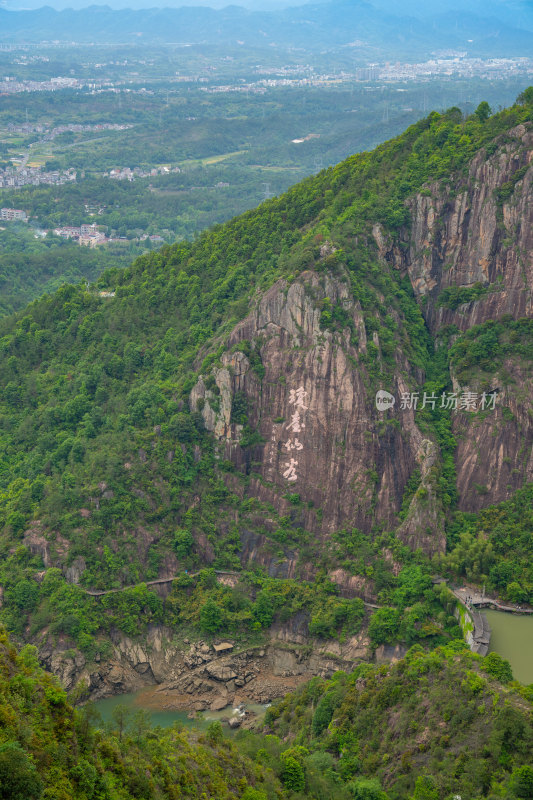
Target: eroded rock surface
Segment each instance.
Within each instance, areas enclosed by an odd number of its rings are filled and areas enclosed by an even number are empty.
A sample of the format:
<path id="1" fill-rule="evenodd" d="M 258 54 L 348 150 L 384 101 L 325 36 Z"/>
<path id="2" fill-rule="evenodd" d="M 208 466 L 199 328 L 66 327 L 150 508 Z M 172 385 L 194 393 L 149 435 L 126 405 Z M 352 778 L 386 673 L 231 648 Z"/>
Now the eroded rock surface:
<path id="1" fill-rule="evenodd" d="M 455 325 L 461 330 L 509 315 L 515 319 L 533 316 L 533 217 L 532 186 L 533 130 L 530 124 L 518 126 L 509 132 L 491 156 L 483 149 L 472 161 L 462 185 L 451 188 L 434 184 L 410 201 L 412 220 L 407 255 L 393 248 L 389 255 L 397 267 L 407 271 L 416 294 L 421 298 L 423 312 L 429 328 L 435 336 L 444 325 Z M 456 462 L 459 505 L 462 510 L 474 511 L 509 498 L 515 491 L 533 478 L 533 423 L 531 390 L 533 379 L 530 361 L 515 357 L 507 359 L 502 368 L 495 370 L 489 386 L 473 374 L 468 386 L 455 382 L 454 390 L 480 392 L 490 389 L 498 392 L 496 410 L 480 419 L 467 412 L 453 415 L 453 430 L 457 440 Z M 478 298 L 453 310 L 442 305 L 443 292 L 451 287 L 470 288 L 478 282 L 487 291 Z M 384 256 L 389 245 L 382 240 L 381 251 Z"/>
<path id="2" fill-rule="evenodd" d="M 351 671 L 358 662 L 373 658 L 369 639 L 364 631 L 342 643 L 331 641 L 325 643 L 295 634 L 292 626 L 274 626 L 270 640 L 262 646 L 241 649 L 238 653 L 219 656 L 211 645 L 201 641 L 187 644 L 172 642 L 170 630 L 154 626 L 145 642 L 134 641 L 124 636 L 115 637 L 112 657 L 104 663 L 89 664 L 81 654 L 68 649 L 67 642 L 61 642 L 54 648 L 46 644 L 41 649 L 41 656 L 46 666 L 58 676 L 65 689 L 70 691 L 83 686 L 93 700 L 110 695 L 151 688 L 157 705 L 192 710 L 217 710 L 246 701 L 264 703 L 281 696 L 315 675 L 329 677 L 338 669 Z"/>
<path id="3" fill-rule="evenodd" d="M 231 460 L 245 473 L 253 461 L 260 476 L 251 477 L 249 494 L 273 504 L 281 515 L 289 513 L 292 506 L 284 495 L 295 492 L 303 503 L 302 520 L 305 527 L 325 536 L 347 524 L 368 531 L 377 521 L 394 526 L 407 480 L 416 465 L 422 436 L 415 423 L 413 409 L 398 410 L 399 424 L 383 425 L 383 416 L 377 411 L 361 355 L 366 353 L 367 343 L 363 313 L 346 280 L 309 271 L 301 274 L 291 285 L 281 280 L 260 298 L 251 314 L 236 327 L 229 338 L 228 351 L 222 357 L 222 367 L 212 371 L 219 394 L 207 389 L 208 376 L 201 377 L 191 394 L 191 408 L 201 410 L 206 427 L 218 437 L 222 456 Z M 242 448 L 242 426 L 231 422 L 231 404 L 238 395 L 247 398 L 249 426 L 262 437 L 264 443 Z M 326 301 L 342 307 L 354 325 L 340 332 L 322 328 L 320 322 L 321 308 Z M 261 379 L 239 347 L 240 342 L 255 343 L 265 373 Z M 414 372 L 399 350 L 395 380 L 398 395 L 406 387 L 405 376 Z M 440 530 L 434 534 L 440 540 Z"/>
<path id="4" fill-rule="evenodd" d="M 462 184 L 445 187 L 435 183 L 409 201 L 412 218 L 408 254 L 395 264 L 407 270 L 416 294 L 425 299 L 424 314 L 431 331 L 435 333 L 444 325 L 455 324 L 462 330 L 490 319 L 497 319 L 507 313 L 515 317 L 531 316 L 533 312 L 533 234 L 531 192 L 532 170 L 522 171 L 531 163 L 533 155 L 533 132 L 530 126 L 520 125 L 510 131 L 506 141 L 490 156 L 484 149 L 476 155 Z M 464 304 L 454 311 L 439 304 L 439 298 L 445 289 L 451 287 L 470 287 L 479 282 L 490 290 L 476 301 Z M 501 201 L 497 192 L 517 176 L 521 176 L 516 182 L 509 198 Z"/>
<path id="5" fill-rule="evenodd" d="M 399 537 L 414 549 L 421 547 L 429 556 L 444 549 L 444 515 L 438 488 L 440 455 L 436 442 L 421 434 L 411 410 L 394 407 L 394 421 L 376 411 L 364 359 L 368 346 L 364 316 L 345 276 L 303 272 L 290 284 L 280 281 L 259 297 L 252 312 L 231 333 L 219 367 L 200 379 L 190 395 L 191 408 L 202 409 L 205 425 L 219 439 L 221 456 L 232 461 L 244 474 L 253 470 L 248 487 L 249 494 L 273 505 L 280 515 L 291 514 L 290 494 L 300 497 L 299 524 L 323 537 L 347 525 L 369 532 L 376 524 L 398 529 Z M 380 258 L 409 277 L 432 336 L 450 324 L 463 331 L 493 318 L 531 316 L 533 308 L 533 236 L 530 165 L 533 154 L 533 133 L 530 125 L 519 125 L 473 159 L 466 174 L 451 185 L 434 182 L 408 201 L 412 222 L 394 241 L 377 224 L 372 231 Z M 452 424 L 458 443 L 456 458 L 459 507 L 470 511 L 507 498 L 533 476 L 533 429 L 530 392 L 531 368 L 515 357 L 506 363 L 503 383 L 495 373 L 496 387 L 453 385 L 457 391 L 498 389 L 498 404 L 493 414 L 482 418 L 466 413 L 453 414 Z M 389 390 L 397 397 L 420 386 L 424 379 L 406 360 L 399 347 Z M 247 400 L 249 428 L 264 440 L 250 445 L 242 426 L 232 421 L 232 406 L 238 396 Z M 341 306 L 351 326 L 336 332 L 321 326 L 321 311 L 326 305 Z M 402 524 L 398 516 L 407 480 L 416 467 L 423 476 Z M 259 536 L 243 536 L 243 563 L 248 563 L 246 550 L 272 573 Z M 478 298 L 454 308 L 445 302 L 447 289 L 469 290 L 476 285 L 481 290 Z M 299 555 L 294 552 L 281 561 L 279 577 L 292 577 Z M 245 345 L 254 347 L 262 365 L 262 375 L 252 363 Z M 379 352 L 379 335 L 374 331 L 373 342 Z"/>

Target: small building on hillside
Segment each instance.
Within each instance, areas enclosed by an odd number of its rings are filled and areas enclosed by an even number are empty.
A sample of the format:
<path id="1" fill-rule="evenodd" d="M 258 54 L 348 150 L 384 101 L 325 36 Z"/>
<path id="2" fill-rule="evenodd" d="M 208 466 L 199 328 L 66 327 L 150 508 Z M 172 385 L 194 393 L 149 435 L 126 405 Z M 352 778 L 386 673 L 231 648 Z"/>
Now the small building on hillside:
<path id="1" fill-rule="evenodd" d="M 26 213 L 24 210 L 9 208 L 2 208 L 0 211 L 0 219 L 8 221 L 27 221 L 28 218 Z"/>
<path id="2" fill-rule="evenodd" d="M 213 645 L 213 648 L 218 655 L 222 655 L 228 653 L 232 650 L 234 645 L 228 642 L 221 642 L 223 643 Z"/>

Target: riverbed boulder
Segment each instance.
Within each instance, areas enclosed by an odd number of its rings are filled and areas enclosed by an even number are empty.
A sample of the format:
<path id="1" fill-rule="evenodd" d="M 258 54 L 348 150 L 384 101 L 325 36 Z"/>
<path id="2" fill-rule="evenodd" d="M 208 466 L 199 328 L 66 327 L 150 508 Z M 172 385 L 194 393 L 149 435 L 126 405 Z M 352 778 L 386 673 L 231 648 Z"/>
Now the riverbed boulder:
<path id="1" fill-rule="evenodd" d="M 229 703 L 227 697 L 218 696 L 218 697 L 214 699 L 210 705 L 210 711 L 220 711 L 227 707 Z"/>
<path id="2" fill-rule="evenodd" d="M 207 665 L 206 670 L 207 674 L 212 678 L 218 681 L 225 682 L 232 680 L 238 677 L 237 674 L 231 666 L 221 664 L 214 662 Z"/>

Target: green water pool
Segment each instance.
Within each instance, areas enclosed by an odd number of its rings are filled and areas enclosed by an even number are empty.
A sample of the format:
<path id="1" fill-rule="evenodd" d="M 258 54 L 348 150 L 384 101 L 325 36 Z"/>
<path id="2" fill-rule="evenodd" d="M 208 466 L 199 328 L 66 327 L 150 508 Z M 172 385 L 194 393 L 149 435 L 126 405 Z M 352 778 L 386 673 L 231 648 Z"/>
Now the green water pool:
<path id="1" fill-rule="evenodd" d="M 233 715 L 234 709 L 230 706 L 222 711 L 214 712 L 208 711 L 197 714 L 194 719 L 190 719 L 186 711 L 169 710 L 152 708 L 150 704 L 145 704 L 145 693 L 141 691 L 132 693 L 122 694 L 96 701 L 92 705 L 104 723 L 111 721 L 115 707 L 119 705 L 125 706 L 130 710 L 132 715 L 141 708 L 149 714 L 153 726 L 170 727 L 177 722 L 184 726 L 201 730 L 206 729 L 210 722 L 216 719 L 228 718 Z M 267 706 L 250 703 L 245 704 L 246 710 L 254 713 L 259 720 L 264 714 Z"/>
<path id="2" fill-rule="evenodd" d="M 203 727 L 202 722 L 205 726 L 209 724 L 200 718 L 192 720 L 187 717 L 187 712 L 170 710 L 156 710 L 144 707 L 139 693 L 135 692 L 106 698 L 92 703 L 93 707 L 101 717 L 104 723 L 111 721 L 114 709 L 119 705 L 126 706 L 132 715 L 140 709 L 144 709 L 150 715 L 151 721 L 154 726 L 170 727 L 177 722 L 188 727 Z"/>
<path id="3" fill-rule="evenodd" d="M 517 680 L 526 685 L 533 683 L 533 615 L 520 615 L 490 610 L 486 610 L 485 613 L 491 629 L 491 638 L 490 651 L 495 651 L 510 662 L 514 676 Z"/>

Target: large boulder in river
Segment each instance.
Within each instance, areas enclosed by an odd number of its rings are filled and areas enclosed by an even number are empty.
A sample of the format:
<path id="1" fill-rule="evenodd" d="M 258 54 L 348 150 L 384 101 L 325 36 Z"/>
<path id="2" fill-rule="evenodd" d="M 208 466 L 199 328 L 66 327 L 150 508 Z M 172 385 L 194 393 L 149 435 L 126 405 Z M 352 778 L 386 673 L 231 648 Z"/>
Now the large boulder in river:
<path id="1" fill-rule="evenodd" d="M 214 699 L 210 706 L 210 711 L 220 711 L 228 706 L 228 698 L 220 696 Z"/>

